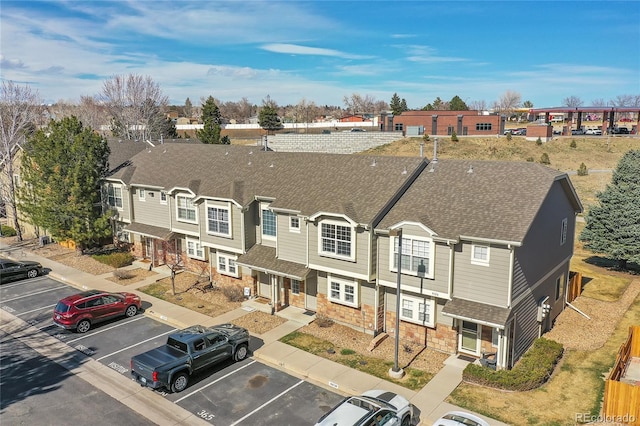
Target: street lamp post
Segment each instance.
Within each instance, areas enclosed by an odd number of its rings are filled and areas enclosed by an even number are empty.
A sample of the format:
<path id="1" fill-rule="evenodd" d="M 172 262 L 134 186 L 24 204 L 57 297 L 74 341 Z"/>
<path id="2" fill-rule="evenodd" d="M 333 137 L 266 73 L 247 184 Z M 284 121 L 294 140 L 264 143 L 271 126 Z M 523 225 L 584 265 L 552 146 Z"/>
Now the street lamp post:
<path id="1" fill-rule="evenodd" d="M 389 375 L 393 378 L 399 379 L 403 377 L 404 373 L 403 369 L 399 368 L 399 364 L 398 360 L 399 356 L 400 313 L 401 275 L 402 245 L 402 229 L 398 228 L 390 231 L 389 234 L 391 238 L 396 237 L 398 242 L 397 247 L 397 277 L 396 300 L 395 332 L 394 364 L 394 367 L 389 371 Z"/>

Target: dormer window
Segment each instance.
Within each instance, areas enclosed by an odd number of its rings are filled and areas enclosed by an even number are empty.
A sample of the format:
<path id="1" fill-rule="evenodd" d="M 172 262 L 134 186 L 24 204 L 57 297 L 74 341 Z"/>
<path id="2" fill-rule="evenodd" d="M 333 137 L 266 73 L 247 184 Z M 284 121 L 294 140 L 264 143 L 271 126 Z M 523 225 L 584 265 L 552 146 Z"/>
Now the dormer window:
<path id="1" fill-rule="evenodd" d="M 407 235 L 402 235 L 401 272 L 404 274 L 413 275 L 425 278 L 434 278 L 433 270 L 434 266 L 434 244 L 432 240 L 427 238 Z M 398 237 L 393 237 L 389 240 L 391 245 L 390 252 L 392 255 L 390 261 L 390 271 L 397 272 L 398 266 Z"/>
<path id="2" fill-rule="evenodd" d="M 355 260 L 355 228 L 343 222 L 323 221 L 320 225 L 319 252 L 323 255 L 327 255 L 332 257 L 345 258 L 351 260 Z"/>
<path id="3" fill-rule="evenodd" d="M 197 216 L 196 207 L 191 198 L 179 194 L 176 198 L 177 219 L 180 221 L 195 223 L 197 223 Z"/>
<path id="4" fill-rule="evenodd" d="M 299 233 L 300 231 L 300 218 L 296 216 L 290 216 L 289 221 L 289 226 L 290 232 L 294 232 Z"/>
<path id="5" fill-rule="evenodd" d="M 261 221 L 262 237 L 265 239 L 275 239 L 277 234 L 276 217 L 275 213 L 268 209 L 268 203 L 261 203 Z"/>
<path id="6" fill-rule="evenodd" d="M 486 245 L 478 244 L 472 244 L 471 249 L 471 263 L 475 265 L 485 266 L 489 266 L 490 254 L 490 246 Z"/>

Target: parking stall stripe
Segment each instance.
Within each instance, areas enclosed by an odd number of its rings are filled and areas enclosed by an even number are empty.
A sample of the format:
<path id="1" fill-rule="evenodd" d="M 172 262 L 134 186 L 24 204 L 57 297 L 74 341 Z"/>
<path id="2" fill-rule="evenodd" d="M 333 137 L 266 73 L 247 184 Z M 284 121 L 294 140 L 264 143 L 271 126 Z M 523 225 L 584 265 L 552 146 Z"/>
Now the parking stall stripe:
<path id="1" fill-rule="evenodd" d="M 115 325 L 112 326 L 104 329 L 101 329 L 90 334 L 86 334 L 82 336 L 72 340 L 66 342 L 67 344 L 72 343 L 79 340 L 99 334 L 106 331 L 125 325 L 129 324 L 132 322 L 145 318 L 144 316 L 140 316 L 130 321 L 124 322 L 120 322 Z"/>
<path id="2" fill-rule="evenodd" d="M 2 285 L 2 288 L 5 289 L 11 288 L 27 284 L 40 282 L 44 280 L 48 277 L 42 276 L 40 276 L 35 278 L 29 279 L 24 279 L 18 282 L 16 282 L 12 284 L 6 284 Z"/>
<path id="3" fill-rule="evenodd" d="M 238 424 L 246 419 L 263 408 L 267 405 L 271 403 L 301 384 L 304 383 L 304 380 L 300 380 L 299 382 L 282 392 L 270 400 L 266 402 L 254 410 L 235 422 L 230 425 L 230 426 L 234 426 Z"/>
<path id="4" fill-rule="evenodd" d="M 175 401 L 176 404 L 189 397 L 218 382 L 223 379 L 255 363 L 256 361 L 254 360 L 249 363 L 235 370 L 230 372 L 225 375 L 206 385 L 182 397 Z"/>
<path id="5" fill-rule="evenodd" d="M 178 330 L 177 329 L 173 329 L 166 332 L 156 336 L 137 343 L 129 346 L 122 349 L 106 355 L 96 359 L 96 361 L 99 361 L 110 356 L 114 355 L 134 347 L 152 340 L 157 338 L 174 332 Z"/>
<path id="6" fill-rule="evenodd" d="M 64 286 L 55 287 L 50 289 L 38 291 L 39 292 L 32 292 L 28 294 L 17 297 L 10 299 L 1 301 L 4 303 L 7 303 L 13 301 L 27 297 L 28 297 L 39 294 L 56 290 L 63 288 L 67 288 L 67 286 L 63 285 Z"/>
<path id="7" fill-rule="evenodd" d="M 54 304 L 55 305 L 50 305 L 34 309 L 24 312 L 17 314 L 13 314 L 18 317 L 22 315 L 24 315 L 41 310 L 46 309 L 57 306 Z"/>

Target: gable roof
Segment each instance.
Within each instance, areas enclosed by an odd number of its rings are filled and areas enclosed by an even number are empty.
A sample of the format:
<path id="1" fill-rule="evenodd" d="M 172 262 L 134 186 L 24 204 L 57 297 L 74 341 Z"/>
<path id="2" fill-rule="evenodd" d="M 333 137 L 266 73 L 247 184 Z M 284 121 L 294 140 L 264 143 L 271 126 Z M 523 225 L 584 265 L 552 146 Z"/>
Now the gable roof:
<path id="1" fill-rule="evenodd" d="M 106 139 L 110 150 L 109 161 L 109 169 L 111 173 L 120 168 L 134 156 L 146 149 L 152 146 L 149 142 L 117 138 L 112 137 Z M 201 144 L 200 140 L 194 139 L 164 139 L 163 143 Z M 160 141 L 152 141 L 152 145 L 161 145 Z"/>
<path id="2" fill-rule="evenodd" d="M 190 188 L 200 197 L 232 199 L 244 207 L 257 199 L 273 200 L 272 208 L 298 212 L 306 217 L 323 212 L 346 215 L 357 223 L 369 224 L 407 181 L 415 169 L 426 166 L 426 160 L 422 158 L 372 156 L 340 154 L 266 152 L 252 146 L 216 145 L 201 145 L 165 145 L 145 150 L 132 158 L 131 164 L 116 172 L 110 177 L 134 186 L 155 186 L 169 190 L 173 188 Z"/>
<path id="3" fill-rule="evenodd" d="M 499 161 L 461 160 L 443 159 L 428 166 L 381 221 L 378 228 L 388 228 L 405 220 L 424 224 L 442 238 L 457 240 L 462 236 L 514 242 L 522 242 L 531 224 L 555 181 L 560 180 L 565 191 L 576 212 L 583 211 L 580 203 L 566 174 L 537 163 Z"/>

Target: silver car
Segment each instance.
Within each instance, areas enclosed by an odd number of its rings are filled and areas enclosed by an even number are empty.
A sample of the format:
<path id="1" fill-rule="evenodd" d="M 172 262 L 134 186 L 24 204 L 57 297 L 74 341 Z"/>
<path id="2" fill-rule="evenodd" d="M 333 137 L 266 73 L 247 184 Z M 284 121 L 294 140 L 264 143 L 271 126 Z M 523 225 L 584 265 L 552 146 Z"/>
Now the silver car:
<path id="1" fill-rule="evenodd" d="M 464 412 L 456 411 L 452 411 L 447 413 L 435 422 L 432 426 L 490 426 L 488 422 L 472 414 Z"/>
<path id="2" fill-rule="evenodd" d="M 318 420 L 315 426 L 409 426 L 413 423 L 414 408 L 407 399 L 395 393 L 383 390 L 370 390 L 359 396 L 354 396 L 346 398 Z"/>

